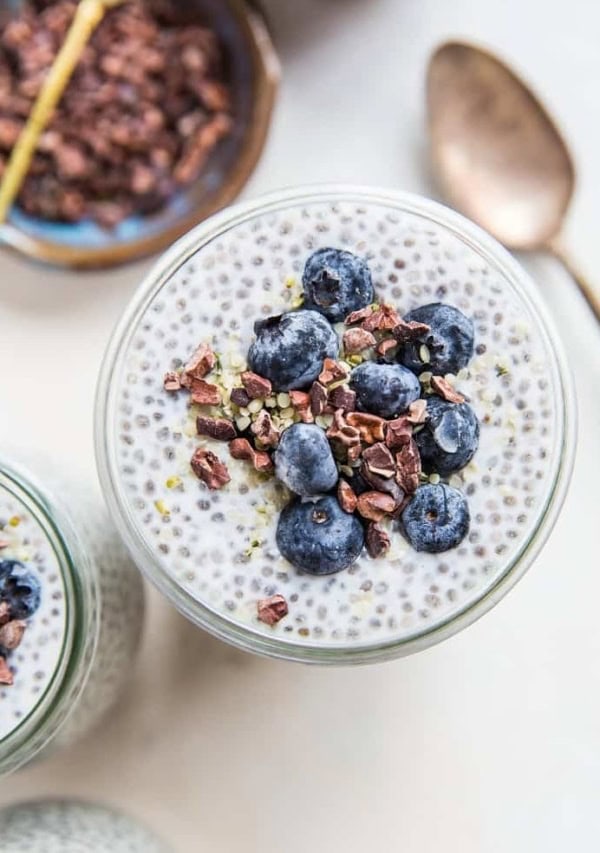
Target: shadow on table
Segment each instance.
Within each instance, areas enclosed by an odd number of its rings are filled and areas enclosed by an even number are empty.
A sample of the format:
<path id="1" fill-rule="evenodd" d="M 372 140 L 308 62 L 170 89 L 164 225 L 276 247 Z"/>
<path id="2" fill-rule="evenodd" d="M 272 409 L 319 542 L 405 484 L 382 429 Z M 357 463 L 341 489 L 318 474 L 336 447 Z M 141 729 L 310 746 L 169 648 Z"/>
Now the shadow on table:
<path id="1" fill-rule="evenodd" d="M 265 812 L 264 791 L 281 808 L 303 798 L 314 784 L 333 791 L 341 778 L 352 778 L 358 803 L 371 791 L 373 761 L 388 768 L 391 741 L 399 741 L 405 762 L 416 764 L 419 751 L 424 709 L 435 707 L 435 696 L 441 689 L 428 670 L 427 655 L 416 665 L 405 662 L 368 667 L 335 669 L 304 666 L 261 658 L 238 651 L 200 631 L 184 619 L 154 591 L 150 591 L 147 627 L 140 660 L 135 664 L 126 694 L 104 722 L 80 743 L 12 777 L 10 791 L 0 792 L 0 801 L 51 795 L 76 796 L 118 805 L 160 832 L 168 825 L 177 839 L 176 850 L 196 850 L 195 842 L 201 833 L 209 850 L 225 849 L 210 843 L 229 835 L 232 803 L 236 804 L 236 820 L 251 827 L 247 850 L 263 849 L 251 843 L 253 821 Z"/>
<path id="2" fill-rule="evenodd" d="M 117 724 L 125 732 L 134 722 L 139 734 L 141 730 L 151 735 L 157 734 L 166 720 L 174 720 L 181 715 L 185 716 L 189 707 L 219 704 L 219 691 L 240 673 L 259 669 L 269 662 L 239 650 L 215 638 L 192 624 L 154 590 L 148 592 L 148 608 L 145 631 L 140 657 L 136 664 L 134 676 L 115 715 Z"/>
<path id="3" fill-rule="evenodd" d="M 42 317 L 64 316 L 79 309 L 86 311 L 88 305 L 114 303 L 123 306 L 127 303 L 135 287 L 142 279 L 152 260 L 103 271 L 75 271 L 51 267 L 34 262 L 4 248 L 0 248 L 0 309 L 5 306 L 15 311 Z"/>
<path id="4" fill-rule="evenodd" d="M 259 6 L 263 9 L 277 49 L 282 59 L 285 75 L 285 65 L 286 61 L 305 51 L 314 42 L 320 42 L 335 38 L 337 33 L 347 25 L 351 25 L 358 12 L 364 12 L 366 6 L 375 5 L 379 0 L 260 0 Z"/>
<path id="5" fill-rule="evenodd" d="M 245 669 L 265 663 L 264 659 L 251 655 L 215 638 L 186 619 L 172 606 L 152 592 L 150 607 L 151 612 L 148 619 L 143 653 L 157 658 L 161 664 L 161 671 L 165 678 L 165 685 L 184 691 L 193 678 L 205 681 L 208 689 L 233 669 Z"/>
<path id="6" fill-rule="evenodd" d="M 150 589 L 147 593 L 147 613 L 139 657 L 132 662 L 131 677 L 119 701 L 90 733 L 80 741 L 54 755 L 21 771 L 15 778 L 19 781 L 46 777 L 48 768 L 54 764 L 60 777 L 64 778 L 66 770 L 76 778 L 103 776 L 106 769 L 128 752 L 143 751 L 150 743 L 153 749 L 159 749 L 162 741 L 171 742 L 173 748 L 179 748 L 177 731 L 191 729 L 193 716 L 200 720 L 203 714 L 213 715 L 216 709 L 227 703 L 226 696 L 242 672 L 248 677 L 248 671 L 271 665 L 269 661 L 242 652 L 214 638 L 188 621 L 155 591 Z"/>

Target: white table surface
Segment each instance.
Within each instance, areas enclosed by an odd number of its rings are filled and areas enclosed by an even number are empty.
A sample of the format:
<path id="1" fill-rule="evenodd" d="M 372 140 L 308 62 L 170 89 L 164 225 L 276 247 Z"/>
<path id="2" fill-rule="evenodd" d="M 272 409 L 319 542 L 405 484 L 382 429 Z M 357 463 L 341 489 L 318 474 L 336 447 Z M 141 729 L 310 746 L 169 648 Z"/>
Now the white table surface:
<path id="1" fill-rule="evenodd" d="M 600 842 L 600 628 L 596 598 L 600 601 L 598 478 L 600 471 L 600 335 L 568 276 L 549 259 L 527 259 L 561 330 L 576 377 L 581 419 L 576 467 L 566 506 L 541 557 L 526 577 L 494 611 L 459 636 L 416 657 L 367 668 L 323 670 L 258 659 L 232 649 L 194 629 L 152 592 L 143 650 L 124 699 L 103 726 L 78 745 L 0 783 L 0 804 L 38 795 L 77 795 L 116 804 L 159 830 L 177 851 L 321 853 L 375 850 L 409 853 L 556 853 L 597 850 Z M 299 0 L 269 0 L 268 7 L 286 72 L 268 149 L 245 195 L 305 181 L 350 180 L 432 193 L 425 166 L 422 95 L 424 65 L 432 47 L 448 36 L 469 36 L 499 48 L 530 78 L 561 120 L 579 163 L 580 187 L 569 221 L 569 238 L 580 260 L 600 285 L 600 122 L 598 118 L 600 6 L 589 0 Z M 69 274 L 33 266 L 4 253 L 0 260 L 1 440 L 43 449 L 82 478 L 93 476 L 92 405 L 96 372 L 110 331 L 149 262 L 107 273 Z"/>

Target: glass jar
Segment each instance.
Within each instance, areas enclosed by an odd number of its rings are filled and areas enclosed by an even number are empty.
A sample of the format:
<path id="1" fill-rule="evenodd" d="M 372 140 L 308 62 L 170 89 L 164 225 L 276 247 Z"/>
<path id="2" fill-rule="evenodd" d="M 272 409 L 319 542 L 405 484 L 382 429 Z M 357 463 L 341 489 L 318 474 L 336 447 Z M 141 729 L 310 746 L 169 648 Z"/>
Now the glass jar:
<path id="1" fill-rule="evenodd" d="M 47 853 L 77 853 L 84 850 L 88 853 L 167 853 L 167 847 L 144 827 L 125 815 L 99 805 L 76 801 L 58 800 L 44 800 L 36 802 L 20 803 L 0 810 L 0 832 L 3 853 L 31 853 L 35 851 Z"/>
<path id="2" fill-rule="evenodd" d="M 498 243 L 468 220 L 432 201 L 398 192 L 348 186 L 290 189 L 235 206 L 209 219 L 175 244 L 150 271 L 119 323 L 106 354 L 97 394 L 96 441 L 98 467 L 109 509 L 136 563 L 153 583 L 195 624 L 244 649 L 290 660 L 334 664 L 380 661 L 423 649 L 470 624 L 501 599 L 530 566 L 548 536 L 565 495 L 573 461 L 575 404 L 562 349 L 536 288 L 526 273 Z M 321 578 L 299 573 L 280 556 L 275 542 L 276 510 L 282 506 L 282 490 L 229 457 L 224 443 L 201 440 L 228 465 L 231 481 L 218 491 L 210 491 L 190 471 L 190 458 L 200 441 L 195 429 L 196 406 L 189 407 L 185 394 L 164 391 L 163 374 L 179 370 L 199 343 L 208 343 L 219 355 L 216 373 L 224 399 L 239 379 L 256 320 L 297 308 L 301 303 L 301 275 L 305 261 L 312 251 L 329 246 L 347 249 L 368 258 L 377 301 L 392 302 L 401 314 L 429 302 L 449 302 L 474 320 L 475 350 L 467 368 L 451 379 L 470 400 L 481 423 L 480 446 L 472 462 L 448 483 L 463 491 L 472 512 L 469 536 L 454 550 L 439 555 L 413 551 L 394 526 L 390 552 L 380 561 L 362 557 L 347 571 Z M 260 601 L 277 594 L 286 598 L 288 613 L 273 625 L 259 618 Z M 421 384 L 426 389 L 428 350 L 424 346 Z"/>
<path id="3" fill-rule="evenodd" d="M 0 686 L 0 774 L 12 771 L 41 753 L 69 744 L 91 728 L 115 701 L 128 676 L 138 644 L 143 618 L 143 589 L 140 576 L 122 548 L 100 501 L 87 494 L 80 494 L 77 487 L 52 473 L 53 494 L 13 464 L 0 460 L 0 572 L 17 564 L 17 571 L 34 573 L 40 586 L 40 606 L 25 621 L 25 629 L 20 644 L 11 651 L 0 650 L 11 675 Z M 69 494 L 71 507 L 67 510 L 56 496 Z"/>

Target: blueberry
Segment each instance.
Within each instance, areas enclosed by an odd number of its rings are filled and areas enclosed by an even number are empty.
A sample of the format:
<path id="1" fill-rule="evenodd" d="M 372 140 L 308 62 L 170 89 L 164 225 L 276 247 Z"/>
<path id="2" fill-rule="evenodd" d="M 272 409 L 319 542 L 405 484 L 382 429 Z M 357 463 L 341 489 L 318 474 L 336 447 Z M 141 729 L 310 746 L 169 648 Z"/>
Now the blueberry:
<path id="1" fill-rule="evenodd" d="M 410 404 L 420 396 L 420 385 L 416 376 L 406 368 L 401 365 L 367 361 L 352 370 L 350 381 L 350 385 L 357 395 L 357 409 L 387 418 L 391 418 L 406 410 Z"/>
<path id="2" fill-rule="evenodd" d="M 289 427 L 283 432 L 278 446 L 273 456 L 276 476 L 292 491 L 304 497 L 308 497 L 326 493 L 334 487 L 338 479 L 338 472 L 331 448 L 325 434 L 321 428 L 314 424 L 297 423 Z"/>
<path id="3" fill-rule="evenodd" d="M 415 372 L 431 371 L 436 374 L 455 373 L 467 365 L 473 354 L 474 338 L 474 329 L 472 320 L 455 307 L 441 303 L 433 303 L 419 307 L 405 315 L 405 321 L 414 321 L 427 324 L 431 330 L 415 342 L 405 344 L 399 353 L 399 361 Z M 422 345 L 427 347 L 429 361 L 422 360 Z"/>
<path id="4" fill-rule="evenodd" d="M 251 369 L 260 375 L 270 380 L 275 390 L 282 391 L 302 388 L 312 383 L 318 376 L 321 371 L 323 362 L 326 357 L 337 358 L 339 351 L 339 342 L 336 334 L 326 319 L 316 311 L 306 310 L 298 310 L 256 322 L 254 327 L 256 338 L 249 348 L 248 359 Z"/>
<path id="5" fill-rule="evenodd" d="M 418 488 L 411 501 L 402 513 L 402 522 L 405 534 L 414 550 L 432 553 L 439 553 L 458 546 L 468 532 L 470 520 L 469 508 L 466 499 L 459 491 L 444 484 L 433 485 L 427 484 Z"/>
<path id="6" fill-rule="evenodd" d="M 350 252 L 333 248 L 323 248 L 314 252 L 306 262 L 302 278 L 305 296 L 305 306 L 321 312 L 332 322 L 339 322 L 352 312 L 368 305 L 374 301 L 374 292 L 369 268 L 365 261 Z"/>
<path id="7" fill-rule="evenodd" d="M 297 568 L 314 575 L 326 575 L 348 568 L 359 556 L 364 544 L 364 531 L 361 523 L 355 515 L 344 512 L 334 496 L 327 496 L 315 502 L 303 502 L 297 499 L 288 504 L 281 513 L 276 532 L 276 541 L 281 554 Z"/>
<path id="8" fill-rule="evenodd" d="M 33 615 L 40 605 L 41 595 L 41 586 L 37 576 L 32 570 L 19 561 L 13 560 L 1 560 L 0 565 L 0 600 L 7 602 L 11 611 L 11 617 L 17 619 L 26 619 Z"/>
<path id="9" fill-rule="evenodd" d="M 414 437 L 419 449 L 424 469 L 429 472 L 433 471 L 445 475 L 463 468 L 472 458 L 478 447 L 480 429 L 478 420 L 472 408 L 466 403 L 454 404 L 436 397 L 428 397 L 427 402 L 427 419 L 423 427 Z"/>

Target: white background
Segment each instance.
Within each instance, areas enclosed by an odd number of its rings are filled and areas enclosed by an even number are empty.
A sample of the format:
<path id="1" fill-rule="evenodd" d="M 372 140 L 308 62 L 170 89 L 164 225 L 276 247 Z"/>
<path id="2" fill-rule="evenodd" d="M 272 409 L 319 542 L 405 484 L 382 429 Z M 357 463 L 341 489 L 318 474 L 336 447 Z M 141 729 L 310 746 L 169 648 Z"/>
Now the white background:
<path id="1" fill-rule="evenodd" d="M 320 670 L 257 659 L 231 649 L 192 628 L 153 593 L 143 651 L 125 698 L 103 727 L 74 748 L 0 783 L 0 803 L 42 794 L 83 795 L 119 805 L 157 829 L 178 851 L 319 853 L 379 850 L 409 853 L 556 853 L 598 850 L 600 843 L 600 589 L 598 476 L 600 472 L 600 332 L 567 276 L 549 258 L 526 259 L 562 332 L 576 379 L 581 417 L 576 470 L 565 508 L 545 551 L 529 574 L 493 612 L 461 635 L 419 656 L 385 665 L 347 670 Z M 284 66 L 284 79 L 270 142 L 245 195 L 304 181 L 350 180 L 434 194 L 426 174 L 422 103 L 424 66 L 431 48 L 448 36 L 473 37 L 500 50 L 527 76 L 560 119 L 578 161 L 580 184 L 568 225 L 569 242 L 600 287 L 600 130 L 598 93 L 600 78 L 600 6 L 591 0 L 272 0 L 267 5 Z M 92 407 L 97 368 L 109 333 L 149 263 L 107 273 L 72 274 L 36 267 L 4 253 L 0 259 L 0 439 L 44 450 L 83 479 L 93 476 Z"/>

